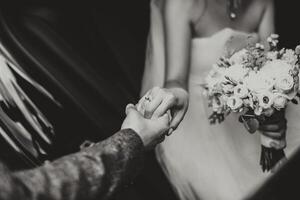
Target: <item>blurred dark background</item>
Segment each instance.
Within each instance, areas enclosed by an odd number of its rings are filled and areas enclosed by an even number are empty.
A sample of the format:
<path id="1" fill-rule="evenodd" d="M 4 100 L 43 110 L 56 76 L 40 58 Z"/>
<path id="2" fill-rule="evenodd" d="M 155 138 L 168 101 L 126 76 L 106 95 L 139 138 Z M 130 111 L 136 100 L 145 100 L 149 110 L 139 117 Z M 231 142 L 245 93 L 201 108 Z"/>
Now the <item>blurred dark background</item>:
<path id="1" fill-rule="evenodd" d="M 289 1 L 275 0 L 275 17 L 276 31 L 280 36 L 280 44 L 282 47 L 289 48 L 293 48 L 297 45 L 300 44 L 300 34 L 299 21 L 298 23 L 299 17 L 298 15 L 299 11 L 299 5 L 298 7 L 299 2 L 297 1 Z"/>
<path id="2" fill-rule="evenodd" d="M 124 109 L 127 103 L 138 101 L 143 70 L 147 35 L 149 27 L 149 0 L 122 0 L 97 1 L 27 0 L 22 1 L 12 0 L 2 0 L 0 4 L 1 18 L 1 28 L 0 33 L 1 39 L 10 49 L 15 58 L 20 62 L 27 72 L 33 76 L 62 101 L 65 106 L 64 112 L 55 110 L 42 99 L 38 98 L 35 100 L 44 103 L 45 111 L 52 119 L 58 130 L 58 135 L 62 135 L 57 141 L 57 145 L 53 154 L 53 158 L 77 150 L 76 148 L 86 137 L 95 140 L 104 139 L 118 130 L 124 117 Z M 140 176 L 129 186 L 122 188 L 116 199 L 131 200 L 175 200 L 176 198 L 172 190 L 154 157 L 154 153 L 150 151 L 146 160 L 144 169 Z M 276 30 L 280 35 L 280 45 L 284 47 L 293 48 L 300 42 L 300 31 L 298 27 L 298 12 L 297 1 L 289 1 L 275 0 L 276 14 Z M 290 173 L 281 174 L 282 184 L 278 186 L 281 190 L 266 186 L 273 195 L 273 198 L 264 195 L 264 199 L 275 199 L 273 194 L 280 193 L 285 188 L 289 189 Z M 297 161 L 293 166 L 294 171 L 292 177 L 297 177 Z M 74 139 L 74 143 L 69 143 L 69 138 Z M 72 91 L 72 97 L 65 91 Z M 280 183 L 276 178 L 273 182 Z M 265 195 L 269 193 L 262 190 Z M 74 71 L 79 73 L 74 75 Z"/>
<path id="3" fill-rule="evenodd" d="M 118 131 L 125 116 L 124 111 L 126 104 L 138 101 L 145 57 L 146 42 L 149 26 L 149 0 L 143 0 L 115 1 L 117 0 L 101 1 L 86 0 L 88 1 L 30 0 L 21 1 L 13 0 L 0 2 L 1 25 L 0 30 L 0 39 L 28 74 L 50 91 L 63 105 L 63 110 L 58 109 L 37 94 L 30 86 L 27 91 L 41 107 L 45 115 L 49 117 L 56 130 L 56 138 L 51 157 L 53 159 L 78 150 L 78 146 L 86 139 L 96 141 L 104 139 Z M 144 169 L 131 185 L 121 188 L 115 200 L 175 200 L 176 198 L 157 162 L 153 152 L 149 152 L 145 161 Z"/>

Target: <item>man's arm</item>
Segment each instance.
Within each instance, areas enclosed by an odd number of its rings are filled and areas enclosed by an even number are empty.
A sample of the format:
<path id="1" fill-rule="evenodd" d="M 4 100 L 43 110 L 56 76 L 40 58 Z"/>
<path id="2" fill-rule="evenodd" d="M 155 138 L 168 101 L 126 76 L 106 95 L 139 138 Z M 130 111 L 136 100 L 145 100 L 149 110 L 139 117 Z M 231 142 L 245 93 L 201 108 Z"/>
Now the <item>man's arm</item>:
<path id="1" fill-rule="evenodd" d="M 87 148 L 78 153 L 66 156 L 52 163 L 45 164 L 45 165 L 36 169 L 14 173 L 9 172 L 2 164 L 0 167 L 0 199 L 11 200 L 19 199 L 26 200 L 38 200 L 42 199 L 61 200 L 71 200 L 107 199 L 111 197 L 116 188 L 127 180 L 132 180 L 141 167 L 141 163 L 144 146 L 140 137 L 132 129 L 125 129 L 104 141 Z"/>
<path id="2" fill-rule="evenodd" d="M 44 166 L 31 170 L 16 173 L 12 173 L 0 164 L 0 199 L 11 200 L 40 200 L 44 199 L 51 200 L 83 200 L 99 199 L 104 200 L 110 198 L 119 186 L 133 179 L 141 167 L 142 156 L 145 149 L 153 148 L 164 139 L 164 135 L 169 128 L 169 118 L 167 113 L 156 119 L 145 119 L 136 109 L 134 105 L 127 105 L 126 110 L 127 116 L 122 125 L 122 130 L 106 140 L 102 142 L 87 148 L 78 153 L 66 156 L 52 163 L 45 164 Z"/>

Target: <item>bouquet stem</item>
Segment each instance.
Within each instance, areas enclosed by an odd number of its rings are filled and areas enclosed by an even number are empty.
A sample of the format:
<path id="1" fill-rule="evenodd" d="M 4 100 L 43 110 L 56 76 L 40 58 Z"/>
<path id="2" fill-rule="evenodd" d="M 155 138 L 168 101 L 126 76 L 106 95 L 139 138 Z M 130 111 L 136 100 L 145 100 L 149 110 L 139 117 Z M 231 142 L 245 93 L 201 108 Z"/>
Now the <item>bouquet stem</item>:
<path id="1" fill-rule="evenodd" d="M 286 158 L 286 156 L 284 150 L 282 149 L 276 150 L 278 149 L 266 147 L 262 145 L 261 146 L 261 153 L 260 164 L 262 168 L 263 172 L 267 172 L 269 171 L 278 164 L 281 160 Z"/>

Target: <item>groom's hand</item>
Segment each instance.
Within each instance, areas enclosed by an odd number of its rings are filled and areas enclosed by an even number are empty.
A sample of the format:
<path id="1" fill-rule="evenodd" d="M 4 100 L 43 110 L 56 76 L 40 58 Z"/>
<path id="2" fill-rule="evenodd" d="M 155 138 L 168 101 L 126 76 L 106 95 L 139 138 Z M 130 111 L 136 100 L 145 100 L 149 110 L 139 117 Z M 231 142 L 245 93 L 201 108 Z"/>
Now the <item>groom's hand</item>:
<path id="1" fill-rule="evenodd" d="M 170 133 L 177 128 L 180 123 L 183 119 L 187 110 L 188 106 L 188 92 L 184 89 L 179 87 L 163 88 L 155 87 L 147 92 L 145 96 L 140 100 L 139 104 L 144 102 L 144 116 L 149 119 L 153 118 L 157 118 L 167 113 L 170 109 L 172 118 L 170 124 Z"/>
<path id="2" fill-rule="evenodd" d="M 154 119 L 147 119 L 139 112 L 137 110 L 135 106 L 131 104 L 129 104 L 126 108 L 126 114 L 127 116 L 122 125 L 122 129 L 131 129 L 135 131 L 141 138 L 146 149 L 150 149 L 154 147 L 165 139 L 165 134 L 169 129 L 169 116 L 166 114 Z"/>

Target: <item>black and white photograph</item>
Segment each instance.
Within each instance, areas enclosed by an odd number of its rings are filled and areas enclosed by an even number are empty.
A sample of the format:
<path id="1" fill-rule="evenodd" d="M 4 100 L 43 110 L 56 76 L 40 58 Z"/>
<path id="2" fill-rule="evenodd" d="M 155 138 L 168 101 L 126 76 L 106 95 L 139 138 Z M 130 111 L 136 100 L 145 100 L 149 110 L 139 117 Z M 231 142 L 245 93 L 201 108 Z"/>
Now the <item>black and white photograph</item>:
<path id="1" fill-rule="evenodd" d="M 299 185 L 300 171 L 300 33 L 297 1 L 262 0 L 86 0 L 0 0 L 0 200 L 295 200 L 300 199 Z"/>

